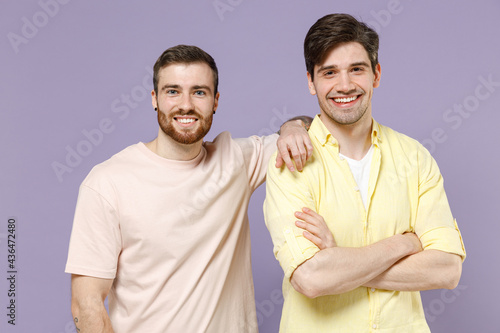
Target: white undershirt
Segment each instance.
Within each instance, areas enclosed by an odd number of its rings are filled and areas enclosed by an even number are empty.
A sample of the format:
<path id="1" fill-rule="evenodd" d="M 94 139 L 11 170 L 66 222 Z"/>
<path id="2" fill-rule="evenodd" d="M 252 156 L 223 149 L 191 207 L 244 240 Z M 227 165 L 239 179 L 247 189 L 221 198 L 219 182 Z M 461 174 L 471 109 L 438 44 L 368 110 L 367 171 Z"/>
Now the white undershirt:
<path id="1" fill-rule="evenodd" d="M 373 154 L 373 145 L 371 145 L 370 149 L 362 159 L 358 161 L 345 156 L 339 153 L 339 157 L 346 159 L 349 165 L 351 171 L 359 189 L 361 196 L 365 208 L 366 210 L 367 203 L 368 187 L 370 171 L 371 162 Z"/>

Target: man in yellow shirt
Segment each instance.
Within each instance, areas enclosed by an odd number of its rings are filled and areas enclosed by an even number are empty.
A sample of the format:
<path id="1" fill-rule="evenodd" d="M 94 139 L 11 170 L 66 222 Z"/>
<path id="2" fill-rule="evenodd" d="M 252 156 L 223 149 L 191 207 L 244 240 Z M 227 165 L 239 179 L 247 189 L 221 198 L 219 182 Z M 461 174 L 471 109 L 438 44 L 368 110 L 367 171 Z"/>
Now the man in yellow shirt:
<path id="1" fill-rule="evenodd" d="M 266 222 L 274 243 L 274 252 L 285 273 L 283 284 L 284 303 L 280 332 L 378 332 L 389 333 L 430 332 L 424 316 L 419 290 L 456 287 L 460 278 L 465 251 L 458 228 L 450 210 L 437 164 L 427 150 L 415 140 L 379 124 L 372 118 L 371 101 L 373 89 L 379 86 L 382 68 L 378 62 L 378 35 L 374 30 L 347 14 L 332 14 L 321 18 L 310 29 L 303 43 L 310 94 L 317 96 L 320 109 L 308 132 L 313 144 L 313 155 L 301 172 L 291 172 L 285 168 L 277 169 L 271 164 L 268 170 L 266 200 L 264 206 Z"/>

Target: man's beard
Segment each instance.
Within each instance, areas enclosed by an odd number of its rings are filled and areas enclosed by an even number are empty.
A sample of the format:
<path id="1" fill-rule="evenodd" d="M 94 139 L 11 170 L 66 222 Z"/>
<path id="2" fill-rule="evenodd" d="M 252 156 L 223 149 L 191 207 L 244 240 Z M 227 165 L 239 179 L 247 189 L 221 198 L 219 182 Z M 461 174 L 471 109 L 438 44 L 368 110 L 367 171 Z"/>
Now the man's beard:
<path id="1" fill-rule="evenodd" d="M 327 95 L 324 100 L 318 100 L 320 107 L 323 111 L 331 120 L 339 125 L 350 125 L 354 124 L 360 120 L 365 115 L 367 110 L 368 110 L 369 104 L 366 100 L 362 101 L 361 100 L 361 104 L 357 105 L 355 109 L 346 110 L 350 112 L 343 112 L 343 110 L 330 105 L 328 101 L 331 97 Z M 358 98 L 364 98 L 365 93 L 364 90 L 359 89 L 345 94 L 351 94 L 362 95 Z"/>
<path id="2" fill-rule="evenodd" d="M 192 144 L 197 142 L 203 139 L 209 131 L 212 123 L 213 115 L 210 115 L 207 119 L 198 113 L 196 111 L 192 110 L 186 113 L 178 112 L 174 114 L 166 115 L 158 108 L 158 121 L 159 125 L 163 132 L 177 142 L 183 144 Z M 178 130 L 174 127 L 173 123 L 175 122 L 174 117 L 179 116 L 186 116 L 191 115 L 196 117 L 199 124 L 195 130 Z"/>

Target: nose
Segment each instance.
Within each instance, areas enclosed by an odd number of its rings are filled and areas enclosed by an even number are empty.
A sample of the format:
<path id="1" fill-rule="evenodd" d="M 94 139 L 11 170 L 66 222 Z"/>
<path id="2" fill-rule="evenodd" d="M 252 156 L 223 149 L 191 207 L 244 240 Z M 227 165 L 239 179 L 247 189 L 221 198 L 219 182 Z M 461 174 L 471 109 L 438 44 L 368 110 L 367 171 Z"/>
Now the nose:
<path id="1" fill-rule="evenodd" d="M 336 91 L 342 93 L 347 94 L 351 92 L 356 90 L 356 88 L 353 83 L 349 74 L 350 73 L 344 72 L 340 72 L 342 73 L 339 73 L 338 79 L 335 86 Z"/>
<path id="2" fill-rule="evenodd" d="M 188 94 L 182 94 L 180 97 L 178 105 L 179 110 L 186 112 L 193 110 L 192 96 Z"/>

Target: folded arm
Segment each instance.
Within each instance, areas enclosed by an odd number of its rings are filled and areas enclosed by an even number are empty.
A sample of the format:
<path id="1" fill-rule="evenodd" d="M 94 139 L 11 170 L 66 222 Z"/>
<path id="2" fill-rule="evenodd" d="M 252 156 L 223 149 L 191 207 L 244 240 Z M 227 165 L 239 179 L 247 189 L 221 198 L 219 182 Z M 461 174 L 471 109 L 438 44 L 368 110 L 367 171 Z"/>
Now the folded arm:
<path id="1" fill-rule="evenodd" d="M 437 250 L 426 250 L 419 253 L 406 257 L 402 259 L 385 271 L 363 286 L 380 289 L 404 291 L 416 291 L 436 289 L 452 289 L 456 287 L 460 279 L 462 268 L 462 260 L 460 256 L 453 254 Z"/>
<path id="2" fill-rule="evenodd" d="M 393 236 L 373 244 L 364 247 L 354 248 L 332 247 L 321 250 L 311 258 L 295 269 L 290 281 L 293 287 L 299 292 L 310 298 L 327 295 L 339 294 L 344 293 L 366 284 L 385 271 L 401 259 L 416 252 L 421 251 L 420 243 L 415 235 L 411 233 Z"/>
<path id="3" fill-rule="evenodd" d="M 104 305 L 104 301 L 113 283 L 113 279 L 104 279 L 78 275 L 72 275 L 71 283 L 72 289 L 71 309 L 77 332 L 110 333 L 114 332 L 106 309 Z"/>
<path id="4" fill-rule="evenodd" d="M 412 246 L 419 246 L 420 242 L 415 234 L 409 233 L 393 236 L 368 246 L 359 248 L 343 248 L 337 247 L 330 232 L 321 216 L 310 209 L 303 209 L 303 212 L 298 212 L 294 215 L 301 220 L 296 221 L 297 227 L 304 229 L 304 236 L 317 245 L 321 250 L 312 258 L 297 268 L 293 275 L 291 281 L 296 290 L 310 297 L 346 292 L 360 286 L 389 290 L 408 291 L 416 291 L 443 288 L 452 289 L 456 287 L 460 278 L 462 261 L 460 256 L 436 250 L 415 251 L 405 254 L 397 250 L 401 246 L 400 242 L 405 240 L 398 236 L 411 237 L 406 239 L 415 242 Z M 307 291 L 308 286 L 313 291 Z"/>

